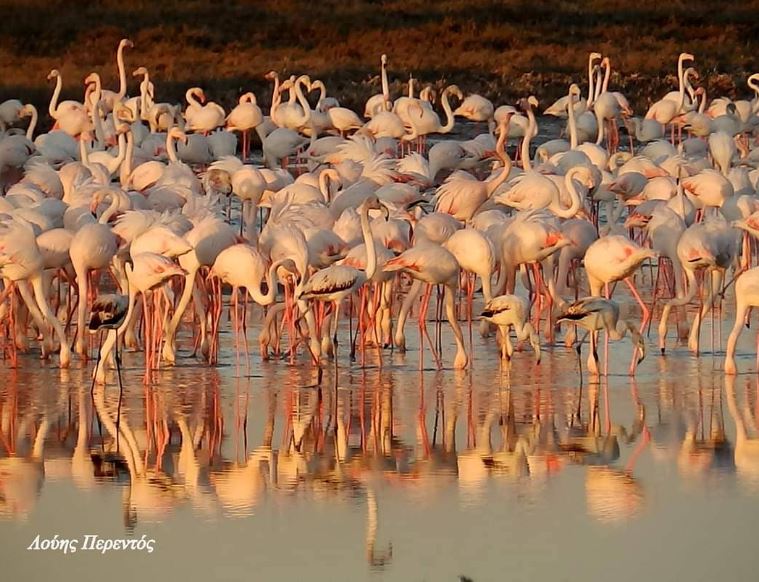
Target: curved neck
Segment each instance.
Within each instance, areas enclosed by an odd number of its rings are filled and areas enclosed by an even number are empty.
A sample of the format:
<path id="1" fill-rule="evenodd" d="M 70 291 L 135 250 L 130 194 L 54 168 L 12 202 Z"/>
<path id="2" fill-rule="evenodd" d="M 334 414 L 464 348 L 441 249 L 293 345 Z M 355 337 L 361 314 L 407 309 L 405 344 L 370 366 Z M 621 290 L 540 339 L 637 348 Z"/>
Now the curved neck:
<path id="1" fill-rule="evenodd" d="M 503 164 L 503 167 L 500 173 L 486 184 L 486 194 L 489 199 L 500 185 L 504 183 L 508 177 L 512 168 L 511 159 L 505 153 L 504 148 L 508 133 L 510 121 L 510 115 L 500 127 L 500 132 L 496 146 L 496 154 Z"/>
<path id="2" fill-rule="evenodd" d="M 588 64 L 588 89 L 587 106 L 590 107 L 592 103 L 595 92 L 595 82 L 593 72 L 593 59 L 589 57 Z"/>
<path id="3" fill-rule="evenodd" d="M 93 83 L 94 87 L 91 92 L 89 98 L 85 98 L 85 107 L 92 106 L 96 107 L 101 98 L 102 94 L 102 86 L 100 77 L 97 73 L 93 73 L 93 77 L 94 79 Z"/>
<path id="4" fill-rule="evenodd" d="M 442 105 L 446 115 L 447 120 L 445 125 L 441 127 L 439 133 L 446 133 L 450 132 L 453 128 L 455 122 L 453 114 L 452 109 L 449 102 L 449 92 L 444 90 L 442 98 Z"/>
<path id="5" fill-rule="evenodd" d="M 502 157 L 503 166 L 500 173 L 493 179 L 487 182 L 486 189 L 488 199 L 508 178 L 512 167 L 510 156 L 504 155 Z"/>
<path id="6" fill-rule="evenodd" d="M 92 109 L 91 116 L 95 132 L 96 141 L 100 143 L 105 148 L 105 134 L 103 129 L 102 120 L 100 116 L 100 102 L 98 99 Z"/>
<path id="7" fill-rule="evenodd" d="M 413 76 L 409 75 L 408 90 L 408 97 L 413 99 L 414 97 L 414 80 Z"/>
<path id="8" fill-rule="evenodd" d="M 126 95 L 127 87 L 126 75 L 124 63 L 123 53 L 125 45 L 120 43 L 117 52 L 117 66 L 119 77 L 119 91 L 117 96 L 120 101 Z"/>
<path id="9" fill-rule="evenodd" d="M 339 174 L 333 169 L 325 169 L 319 175 L 319 189 L 326 203 L 330 204 L 332 199 L 331 188 L 331 181 L 335 179 L 339 178 Z"/>
<path id="10" fill-rule="evenodd" d="M 367 256 L 366 271 L 365 271 L 367 280 L 371 279 L 376 272 L 377 262 L 376 252 L 374 239 L 371 232 L 368 216 L 369 210 L 367 206 L 362 206 L 360 214 L 360 219 L 363 236 L 366 248 Z"/>
<path id="11" fill-rule="evenodd" d="M 101 224 L 107 224 L 110 219 L 115 215 L 118 210 L 119 205 L 120 201 L 118 196 L 111 189 L 105 197 L 110 197 L 111 202 L 109 206 L 106 210 L 101 216 L 98 222 Z"/>
<path id="12" fill-rule="evenodd" d="M 171 162 L 179 162 L 176 148 L 175 140 L 170 129 L 167 134 L 166 143 L 166 149 L 168 157 Z"/>
<path id="13" fill-rule="evenodd" d="M 759 75 L 755 74 L 749 77 L 747 81 L 747 86 L 755 93 L 755 97 L 759 98 Z"/>
<path id="14" fill-rule="evenodd" d="M 195 93 L 198 88 L 193 88 L 187 89 L 185 96 L 187 102 L 190 107 L 196 107 L 200 108 L 202 105 L 195 97 Z"/>
<path id="15" fill-rule="evenodd" d="M 575 216 L 580 209 L 582 204 L 579 193 L 577 192 L 574 181 L 574 176 L 583 170 L 577 167 L 573 167 L 567 172 L 564 179 L 566 188 L 571 200 L 570 206 L 566 209 L 558 208 L 553 212 L 560 218 L 571 218 Z"/>
<path id="16" fill-rule="evenodd" d="M 29 125 L 26 132 L 26 137 L 31 141 L 33 140 L 33 136 L 38 120 L 38 113 L 36 107 L 30 104 L 26 107 L 29 107 L 31 111 L 31 117 Z"/>
<path id="17" fill-rule="evenodd" d="M 311 116 L 311 112 L 310 105 L 304 95 L 301 86 L 301 81 L 297 80 L 294 87 L 294 91 L 301 106 L 303 110 L 303 116 L 301 117 L 300 124 L 303 125 L 307 124 L 309 121 Z M 291 91 L 291 103 L 293 98 L 293 94 Z"/>
<path id="18" fill-rule="evenodd" d="M 704 113 L 706 108 L 707 98 L 707 96 L 706 89 L 703 89 L 701 101 L 699 107 L 699 113 Z"/>
<path id="19" fill-rule="evenodd" d="M 289 260 L 287 259 L 282 259 L 271 264 L 266 274 L 267 291 L 266 294 L 261 293 L 260 288 L 260 282 L 253 286 L 248 288 L 248 292 L 253 300 L 260 305 L 265 306 L 271 305 L 274 301 L 276 297 L 276 286 L 275 279 L 277 269 L 283 264 Z"/>
<path id="20" fill-rule="evenodd" d="M 62 90 L 62 79 L 59 73 L 56 78 L 56 85 L 52 96 L 49 105 L 49 113 L 52 118 L 57 119 L 57 105 L 61 90 Z"/>
<path id="21" fill-rule="evenodd" d="M 273 78 L 274 82 L 272 96 L 272 105 L 271 109 L 274 110 L 280 101 L 280 82 L 278 74 L 274 73 Z"/>

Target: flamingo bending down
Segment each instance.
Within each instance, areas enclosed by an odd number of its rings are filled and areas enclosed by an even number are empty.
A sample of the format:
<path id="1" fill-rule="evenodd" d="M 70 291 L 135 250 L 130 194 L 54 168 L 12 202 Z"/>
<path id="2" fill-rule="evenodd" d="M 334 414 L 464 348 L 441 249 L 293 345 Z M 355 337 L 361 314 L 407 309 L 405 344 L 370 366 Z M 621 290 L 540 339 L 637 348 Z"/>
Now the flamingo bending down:
<path id="1" fill-rule="evenodd" d="M 4 225 L 0 237 L 0 275 L 13 283 L 30 282 L 34 293 L 34 299 L 46 323 L 52 327 L 60 342 L 60 363 L 62 369 L 69 366 L 71 352 L 62 325 L 50 308 L 47 298 L 47 291 L 44 287 L 43 280 L 44 259 L 37 244 L 33 229 L 29 223 L 13 222 Z M 13 291 L 13 286 L 7 286 L 2 295 L 4 300 L 9 291 Z M 33 307 L 28 297 L 24 298 L 31 312 Z M 43 346 L 43 356 L 45 351 Z"/>
<path id="2" fill-rule="evenodd" d="M 590 372 L 595 375 L 599 374 L 598 364 L 597 343 L 595 337 L 595 332 L 604 330 L 610 339 L 619 340 L 629 331 L 640 357 L 630 371 L 633 375 L 637 365 L 644 359 L 646 352 L 645 344 L 637 328 L 629 322 L 620 318 L 619 304 L 611 300 L 592 296 L 580 299 L 566 306 L 563 314 L 559 316 L 557 323 L 570 322 L 587 330 L 591 338 L 591 351 L 587 363 Z M 608 375 L 608 347 L 606 353 L 604 375 Z M 579 353 L 581 346 L 581 341 L 577 348 Z"/>
<path id="3" fill-rule="evenodd" d="M 534 350 L 536 363 L 540 363 L 541 353 L 539 338 L 537 332 L 529 321 L 530 304 L 527 299 L 514 295 L 501 295 L 487 302 L 482 311 L 481 317 L 497 326 L 501 335 L 501 358 L 510 360 L 513 353 L 513 347 L 511 343 L 509 328 L 513 326 L 518 340 L 522 341 L 528 338 Z"/>

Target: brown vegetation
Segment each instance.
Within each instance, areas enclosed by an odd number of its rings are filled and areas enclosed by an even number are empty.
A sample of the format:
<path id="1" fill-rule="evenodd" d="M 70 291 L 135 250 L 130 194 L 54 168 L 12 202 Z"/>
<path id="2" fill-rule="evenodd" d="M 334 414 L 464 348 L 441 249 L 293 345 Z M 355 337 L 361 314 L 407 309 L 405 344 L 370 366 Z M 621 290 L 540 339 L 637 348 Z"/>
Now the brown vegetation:
<path id="1" fill-rule="evenodd" d="M 709 94 L 745 94 L 745 76 L 759 69 L 759 0 L 723 3 L 712 0 L 559 0 L 438 0 L 397 0 L 386 2 L 367 0 L 89 0 L 0 0 L 4 17 L 0 22 L 0 99 L 19 97 L 44 106 L 52 89 L 44 78 L 52 67 L 61 69 L 65 85 L 64 97 L 81 99 L 83 78 L 93 69 L 101 73 L 105 86 L 117 87 L 114 53 L 119 39 L 124 35 L 134 40 L 136 47 L 126 53 L 128 72 L 141 65 L 149 67 L 160 100 L 179 101 L 190 84 L 203 86 L 211 98 L 228 106 L 241 92 L 252 89 L 267 103 L 269 86 L 262 76 L 271 69 L 286 73 L 306 72 L 325 80 L 330 92 L 357 110 L 368 96 L 379 91 L 379 54 L 388 53 L 393 94 L 397 95 L 410 72 L 422 81 L 439 85 L 455 82 L 466 92 L 478 92 L 502 104 L 530 92 L 546 103 L 560 95 L 571 80 L 584 82 L 587 53 L 594 49 L 610 56 L 615 72 L 611 85 L 627 94 L 639 112 L 654 98 L 676 85 L 675 62 L 680 50 L 692 52 Z"/>

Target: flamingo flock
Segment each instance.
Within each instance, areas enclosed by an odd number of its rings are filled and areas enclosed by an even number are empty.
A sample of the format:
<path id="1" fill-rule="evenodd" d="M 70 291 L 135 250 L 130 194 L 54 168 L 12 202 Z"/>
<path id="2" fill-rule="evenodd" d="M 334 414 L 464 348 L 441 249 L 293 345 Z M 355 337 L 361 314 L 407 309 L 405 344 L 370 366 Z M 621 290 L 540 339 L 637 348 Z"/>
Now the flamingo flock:
<path id="1" fill-rule="evenodd" d="M 247 355 L 251 301 L 260 317 L 258 345 L 261 356 L 321 366 L 338 358 L 341 345 L 360 364 L 380 362 L 388 350 L 407 351 L 406 322 L 416 316 L 421 367 L 426 343 L 436 367 L 446 366 L 440 323 L 445 317 L 455 344 L 454 369 L 476 366 L 472 329 L 498 343 L 503 361 L 519 356 L 523 342 L 529 342 L 537 366 L 544 352 L 590 343 L 588 370 L 594 376 L 609 373 L 608 356 L 599 367 L 598 334 L 604 332 L 605 342 L 632 336 L 631 375 L 646 352 L 653 321 L 661 355 L 671 343 L 669 320 L 674 312 L 678 334 L 696 355 L 701 351 L 701 327 L 707 318 L 723 317 L 725 301 L 736 304 L 736 320 L 728 339 L 724 372 L 736 374 L 736 342 L 759 298 L 755 240 L 759 235 L 759 73 L 746 80 L 753 99 L 707 98 L 691 54 L 681 53 L 677 62 L 678 86 L 637 118 L 625 95 L 610 88 L 611 60 L 596 52 L 589 55 L 586 99 L 577 82 L 543 114 L 566 120 L 566 135 L 532 146 L 538 134 L 538 99 L 530 95 L 514 105 L 499 105 L 449 84 L 438 96 L 430 86 L 395 98 L 389 92 L 387 56 L 381 58 L 382 93 L 369 98 L 362 116 L 342 106 L 321 81 L 306 74 L 284 78 L 272 70 L 273 98 L 267 116 L 255 94 L 246 91 L 229 113 L 197 86 L 187 89 L 185 106 L 156 101 L 156 84 L 144 65 L 132 71 L 140 79 L 138 95 L 128 96 L 126 61 L 133 42 L 123 38 L 116 51 L 119 90 L 104 89 L 96 71 L 86 77 L 83 101 L 59 101 L 64 81 L 58 69 L 47 76 L 55 85 L 48 110 L 52 130 L 37 134 L 37 109 L 16 99 L 0 103 L 0 265 L 3 356 L 12 367 L 37 342 L 42 359 L 58 353 L 61 368 L 93 358 L 95 331 L 109 330 L 94 365 L 93 381 L 103 384 L 118 361 L 119 348 L 144 352 L 146 383 L 158 380 L 161 367 L 177 363 L 181 346 L 212 366 L 219 361 L 220 332 L 227 322 L 234 331 L 235 345 Z M 634 301 L 622 300 L 621 281 Z M 461 139 L 460 128 L 481 134 Z M 712 352 L 721 346 L 712 330 Z M 434 338 L 426 325 L 435 322 Z"/>

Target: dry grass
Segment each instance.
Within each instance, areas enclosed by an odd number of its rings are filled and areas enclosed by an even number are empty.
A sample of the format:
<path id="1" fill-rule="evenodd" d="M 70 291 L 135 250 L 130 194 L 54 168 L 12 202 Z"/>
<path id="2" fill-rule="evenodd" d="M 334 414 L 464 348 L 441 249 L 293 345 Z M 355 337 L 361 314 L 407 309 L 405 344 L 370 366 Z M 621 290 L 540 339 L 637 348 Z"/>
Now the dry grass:
<path id="1" fill-rule="evenodd" d="M 584 80 L 587 52 L 596 49 L 610 56 L 615 70 L 611 85 L 627 94 L 638 110 L 676 84 L 674 72 L 677 55 L 682 49 L 696 54 L 696 64 L 710 93 L 744 94 L 746 75 L 759 70 L 759 0 L 736 1 L 720 7 L 715 15 L 715 0 L 565 0 L 557 2 L 546 0 L 440 0 L 436 2 L 417 0 L 374 1 L 230 0 L 89 0 L 0 0 L 4 20 L 0 20 L 0 99 L 19 97 L 44 106 L 52 90 L 44 78 L 52 67 L 62 70 L 67 98 L 82 98 L 81 80 L 92 70 L 100 72 L 107 87 L 117 86 L 114 50 L 123 35 L 135 41 L 136 48 L 126 53 L 128 71 L 145 64 L 156 83 L 159 100 L 180 101 L 187 86 L 200 84 L 214 100 L 229 106 L 242 91 L 253 89 L 267 103 L 270 89 L 262 76 L 271 69 L 286 73 L 307 72 L 326 81 L 328 88 L 347 105 L 359 109 L 366 98 L 379 90 L 378 63 L 381 52 L 388 53 L 393 90 L 397 96 L 410 71 L 422 81 L 440 85 L 455 82 L 465 91 L 479 92 L 502 104 L 531 92 L 547 103 L 561 94 L 570 80 Z"/>

